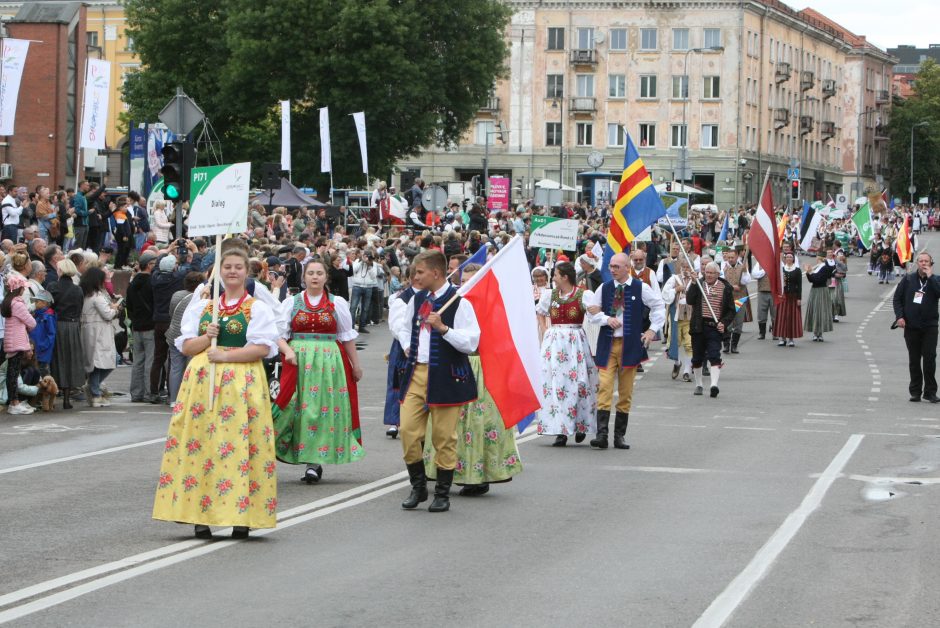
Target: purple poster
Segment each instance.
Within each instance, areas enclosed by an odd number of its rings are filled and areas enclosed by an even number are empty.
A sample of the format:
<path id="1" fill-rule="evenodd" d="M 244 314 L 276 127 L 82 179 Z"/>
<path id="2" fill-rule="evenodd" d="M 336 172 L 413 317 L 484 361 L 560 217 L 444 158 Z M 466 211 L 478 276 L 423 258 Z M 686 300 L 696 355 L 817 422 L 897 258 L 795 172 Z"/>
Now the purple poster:
<path id="1" fill-rule="evenodd" d="M 490 184 L 490 190 L 487 202 L 487 208 L 490 210 L 508 210 L 510 207 L 510 179 L 505 177 L 498 177 L 494 176 L 489 178 Z"/>

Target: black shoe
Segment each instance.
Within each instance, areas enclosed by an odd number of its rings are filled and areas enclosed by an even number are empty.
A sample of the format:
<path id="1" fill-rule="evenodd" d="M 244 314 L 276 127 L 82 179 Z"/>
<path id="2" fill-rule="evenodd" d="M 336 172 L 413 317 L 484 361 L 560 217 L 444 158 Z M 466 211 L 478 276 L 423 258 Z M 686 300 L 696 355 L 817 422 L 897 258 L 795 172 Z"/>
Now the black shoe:
<path id="1" fill-rule="evenodd" d="M 552 445 L 554 447 L 562 447 L 566 446 L 567 442 L 567 435 L 557 435 L 555 440 Z"/>
<path id="2" fill-rule="evenodd" d="M 741 335 L 740 333 L 733 333 L 730 344 L 730 353 L 735 354 L 739 354 L 738 346 Z"/>
<path id="3" fill-rule="evenodd" d="M 703 387 L 701 386 L 696 386 L 693 392 L 694 397 L 695 396 L 702 396 L 703 394 Z"/>
<path id="4" fill-rule="evenodd" d="M 434 493 L 434 498 L 428 509 L 429 512 L 445 512 L 449 510 L 450 505 L 449 494 L 454 474 L 453 468 L 449 470 L 437 468 L 437 478 Z"/>
<path id="5" fill-rule="evenodd" d="M 629 413 L 621 412 L 616 412 L 615 417 L 614 435 L 613 444 L 615 449 L 630 449 L 630 445 L 625 442 L 625 434 L 627 430 L 629 417 Z"/>
<path id="6" fill-rule="evenodd" d="M 461 488 L 458 494 L 462 496 L 472 497 L 485 495 L 489 490 L 489 483 L 484 483 L 479 485 L 466 485 Z"/>
<path id="7" fill-rule="evenodd" d="M 314 484 L 319 482 L 323 474 L 323 470 L 321 465 L 316 465 L 318 466 L 312 468 L 308 467 L 305 471 L 304 476 L 300 479 L 308 484 Z"/>
<path id="8" fill-rule="evenodd" d="M 912 395 L 909 399 L 910 402 L 920 402 L 921 400 L 921 398 L 919 394 L 917 395 Z"/>
<path id="9" fill-rule="evenodd" d="M 213 538 L 211 530 L 209 526 L 203 525 L 195 525 L 195 538 L 205 540 L 210 540 Z"/>
<path id="10" fill-rule="evenodd" d="M 638 364 L 640 365 L 637 365 L 636 370 L 637 373 L 641 373 L 645 372 L 642 364 Z"/>
<path id="11" fill-rule="evenodd" d="M 231 539 L 247 539 L 249 536 L 249 528 L 245 526 L 234 526 L 232 530 Z"/>
<path id="12" fill-rule="evenodd" d="M 678 378 L 680 372 L 681 366 L 680 364 L 674 364 L 671 375 L 671 378 L 674 380 Z"/>
<path id="13" fill-rule="evenodd" d="M 575 442 L 577 443 L 581 443 L 585 440 L 586 436 L 586 433 L 580 432 L 579 432 L 575 434 Z"/>
<path id="14" fill-rule="evenodd" d="M 427 480 L 423 461 L 406 465 L 409 474 L 409 478 L 412 488 L 411 494 L 401 505 L 403 509 L 415 509 L 419 504 L 428 500 Z"/>
<path id="15" fill-rule="evenodd" d="M 390 426 L 386 432 L 387 436 L 393 439 L 397 439 L 399 431 L 399 428 L 396 426 Z"/>
<path id="16" fill-rule="evenodd" d="M 73 405 L 72 404 L 68 402 L 64 402 L 63 405 L 63 409 L 68 410 L 72 409 L 73 407 Z"/>
<path id="17" fill-rule="evenodd" d="M 713 398 L 717 398 L 719 394 L 719 388 L 716 386 L 711 386 L 710 389 L 710 397 Z"/>
<path id="18" fill-rule="evenodd" d="M 367 328 L 363 327 L 360 327 L 358 331 L 359 331 L 360 334 L 368 334 L 370 333 Z"/>
<path id="19" fill-rule="evenodd" d="M 590 441 L 590 446 L 595 448 L 602 449 L 608 448 L 608 436 L 610 412 L 609 410 L 597 410 L 597 429 L 596 438 Z"/>
<path id="20" fill-rule="evenodd" d="M 131 398 L 131 402 L 134 403 L 144 403 L 149 401 L 150 400 L 144 397 L 139 397 L 137 398 Z"/>
<path id="21" fill-rule="evenodd" d="M 731 351 L 730 346 L 730 342 L 731 341 L 723 343 L 723 345 L 722 352 L 726 354 L 730 353 Z"/>
<path id="22" fill-rule="evenodd" d="M 939 396 L 938 398 L 936 394 L 932 394 L 930 395 L 925 395 L 924 394 L 923 399 L 931 403 L 936 403 L 940 402 L 940 398 Z"/>

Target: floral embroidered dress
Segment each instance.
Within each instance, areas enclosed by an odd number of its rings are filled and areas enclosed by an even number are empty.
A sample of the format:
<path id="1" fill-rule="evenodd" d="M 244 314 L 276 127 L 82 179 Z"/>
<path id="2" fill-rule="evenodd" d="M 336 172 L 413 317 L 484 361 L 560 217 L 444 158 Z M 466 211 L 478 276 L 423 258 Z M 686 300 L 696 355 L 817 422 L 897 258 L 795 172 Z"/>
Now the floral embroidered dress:
<path id="1" fill-rule="evenodd" d="M 453 481 L 458 485 L 476 485 L 509 481 L 523 469 L 515 439 L 514 428 L 507 429 L 500 414 L 486 388 L 481 362 L 479 355 L 471 354 L 469 360 L 477 385 L 477 400 L 463 406 L 456 426 L 457 438 L 456 454 L 457 460 Z M 435 452 L 431 439 L 427 438 L 425 442 L 424 457 L 426 473 L 429 479 L 436 479 Z"/>
<path id="2" fill-rule="evenodd" d="M 342 464 L 358 461 L 364 456 L 359 421 L 357 389 L 350 362 L 342 343 L 357 338 L 358 334 L 353 328 L 349 307 L 345 299 L 324 293 L 312 298 L 304 291 L 281 303 L 279 325 L 283 338 L 288 339 L 297 359 L 296 386 L 285 385 L 285 376 L 281 378 L 283 398 L 293 393 L 282 407 L 275 410 L 276 451 L 278 459 L 291 464 Z"/>
<path id="3" fill-rule="evenodd" d="M 191 359 L 185 372 L 169 426 L 153 510 L 153 519 L 213 526 L 245 526 L 251 528 L 273 528 L 276 524 L 276 466 L 273 429 L 266 375 L 261 360 L 244 363 L 216 363 L 214 382 L 209 380 L 210 364 L 205 351 Z M 268 346 L 270 358 L 277 354 L 278 329 L 274 313 L 269 307 L 246 294 L 241 301 L 220 307 L 218 346 L 224 348 L 240 348 L 250 343 Z M 184 341 L 204 333 L 212 319 L 213 303 L 205 299 L 193 299 L 184 313 L 176 347 L 181 350 Z M 210 385 L 216 392 L 213 408 L 209 409 Z"/>
<path id="4" fill-rule="evenodd" d="M 599 383 L 598 372 L 593 360 L 585 331 L 582 326 L 585 314 L 584 297 L 592 293 L 576 287 L 567 295 L 563 295 L 556 289 L 543 297 L 536 310 L 541 314 L 550 316 L 551 326 L 546 330 L 541 343 L 543 388 L 543 406 L 537 413 L 537 429 L 539 434 L 568 436 L 577 433 L 592 433 L 596 431 L 596 400 Z"/>

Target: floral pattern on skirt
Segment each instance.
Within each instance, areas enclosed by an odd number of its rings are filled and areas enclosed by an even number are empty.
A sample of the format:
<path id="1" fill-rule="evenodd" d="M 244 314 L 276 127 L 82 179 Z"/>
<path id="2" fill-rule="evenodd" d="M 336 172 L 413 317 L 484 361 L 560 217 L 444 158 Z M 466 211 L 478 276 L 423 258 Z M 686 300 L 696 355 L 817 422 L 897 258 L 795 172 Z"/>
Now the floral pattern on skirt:
<path id="1" fill-rule="evenodd" d="M 522 464 L 515 439 L 514 428 L 505 428 L 502 418 L 486 388 L 479 356 L 472 355 L 468 358 L 477 383 L 478 399 L 463 407 L 456 426 L 457 436 L 456 452 L 457 460 L 453 483 L 460 485 L 506 482 L 522 471 Z M 436 478 L 436 469 L 433 462 L 435 453 L 431 438 L 425 440 L 424 459 L 426 473 L 429 478 Z M 431 434 L 431 418 L 428 419 L 428 434 Z"/>
<path id="2" fill-rule="evenodd" d="M 216 526 L 246 526 L 250 528 L 275 528 L 277 503 L 274 439 L 267 381 L 261 361 L 246 363 L 217 363 L 215 369 L 215 402 L 212 410 L 208 409 L 210 388 L 208 359 L 205 352 L 193 358 L 184 374 L 180 391 L 173 409 L 162 461 L 152 516 L 159 520 Z"/>
<path id="3" fill-rule="evenodd" d="M 541 346 L 542 362 L 541 367 L 543 382 L 543 407 L 537 412 L 537 430 L 539 434 L 554 435 L 571 435 L 577 433 L 594 433 L 596 429 L 597 394 L 599 385 L 599 375 L 590 352 L 585 331 L 581 328 L 552 326 L 546 330 Z"/>

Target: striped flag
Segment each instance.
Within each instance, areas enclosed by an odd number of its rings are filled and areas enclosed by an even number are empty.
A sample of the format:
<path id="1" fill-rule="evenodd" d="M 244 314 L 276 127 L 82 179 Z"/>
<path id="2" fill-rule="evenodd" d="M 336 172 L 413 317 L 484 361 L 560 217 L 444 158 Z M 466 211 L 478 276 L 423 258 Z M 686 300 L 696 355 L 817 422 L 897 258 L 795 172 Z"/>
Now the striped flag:
<path id="1" fill-rule="evenodd" d="M 896 241 L 896 250 L 899 262 L 903 266 L 912 259 L 913 253 L 913 249 L 910 237 L 909 226 L 910 216 L 906 216 L 902 227 L 899 231 Z"/>
<path id="2" fill-rule="evenodd" d="M 729 217 L 730 213 L 726 213 L 724 222 L 719 234 L 717 240 L 721 242 L 727 242 L 728 237 L 729 223 Z"/>
<path id="3" fill-rule="evenodd" d="M 627 133 L 624 165 L 607 238 L 607 245 L 616 253 L 624 251 L 640 233 L 666 214 L 666 210 L 654 187 L 647 171 L 629 134 Z"/>
<path id="4" fill-rule="evenodd" d="M 767 271 L 774 300 L 782 298 L 782 279 L 780 261 L 780 244 L 776 222 L 768 168 L 758 208 L 750 230 L 749 246 L 753 256 L 763 269 Z"/>
<path id="5" fill-rule="evenodd" d="M 735 310 L 736 312 L 740 310 L 749 299 L 749 296 L 744 296 L 739 299 L 734 299 Z"/>
<path id="6" fill-rule="evenodd" d="M 778 227 L 778 242 L 782 242 L 785 236 L 786 231 L 786 227 L 789 221 L 790 216 L 789 213 L 784 213 L 779 222 Z"/>
<path id="7" fill-rule="evenodd" d="M 800 226 L 800 248 L 805 251 L 809 250 L 812 243 L 812 239 L 817 235 L 822 218 L 822 214 L 812 207 L 808 202 L 804 201 L 804 203 Z"/>

